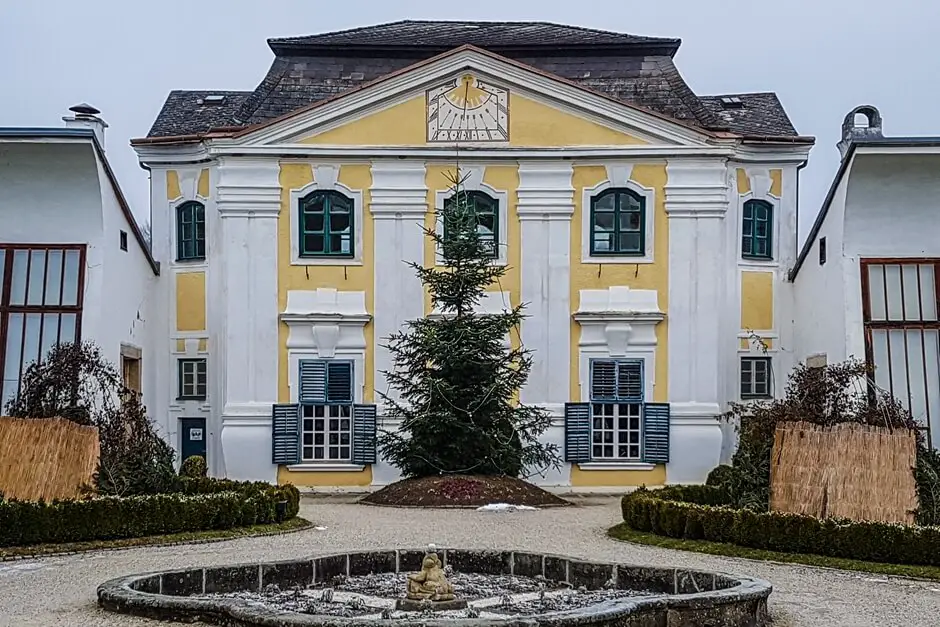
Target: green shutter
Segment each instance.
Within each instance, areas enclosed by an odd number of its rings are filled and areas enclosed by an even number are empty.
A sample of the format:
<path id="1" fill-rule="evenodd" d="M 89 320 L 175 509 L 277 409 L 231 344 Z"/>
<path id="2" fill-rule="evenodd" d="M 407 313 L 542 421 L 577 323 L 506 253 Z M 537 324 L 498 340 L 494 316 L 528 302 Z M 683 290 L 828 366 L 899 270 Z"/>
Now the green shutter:
<path id="1" fill-rule="evenodd" d="M 591 458 L 591 448 L 590 444 L 591 430 L 590 403 L 565 403 L 565 462 L 589 462 Z"/>
<path id="2" fill-rule="evenodd" d="M 352 362 L 339 362 L 331 361 L 327 362 L 326 383 L 326 402 L 335 403 L 352 402 L 353 398 L 352 369 Z"/>
<path id="3" fill-rule="evenodd" d="M 617 362 L 616 396 L 618 400 L 628 402 L 638 403 L 643 401 L 643 361 L 631 361 Z"/>
<path id="4" fill-rule="evenodd" d="M 357 405 L 353 405 L 352 463 L 364 465 L 376 463 L 377 410 L 375 405 Z"/>
<path id="5" fill-rule="evenodd" d="M 616 399 L 617 389 L 617 362 L 608 360 L 592 360 L 591 365 L 590 385 L 591 387 L 591 400 L 598 400 L 607 399 L 612 400 Z"/>
<path id="6" fill-rule="evenodd" d="M 298 404 L 274 404 L 272 411 L 272 463 L 286 465 L 300 463 L 300 413 Z"/>
<path id="7" fill-rule="evenodd" d="M 643 419 L 643 461 L 650 463 L 668 463 L 670 458 L 669 454 L 670 448 L 670 405 L 666 403 L 645 403 Z"/>
<path id="8" fill-rule="evenodd" d="M 321 403 L 326 401 L 326 362 L 321 360 L 301 360 L 299 365 L 300 373 L 300 382 L 298 399 L 300 403 Z"/>

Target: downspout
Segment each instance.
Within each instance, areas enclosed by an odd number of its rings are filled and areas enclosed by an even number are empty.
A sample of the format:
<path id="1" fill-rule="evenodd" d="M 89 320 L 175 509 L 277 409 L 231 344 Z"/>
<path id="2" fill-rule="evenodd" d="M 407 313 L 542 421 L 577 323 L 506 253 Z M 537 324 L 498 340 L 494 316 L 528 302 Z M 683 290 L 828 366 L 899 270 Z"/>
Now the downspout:
<path id="1" fill-rule="evenodd" d="M 802 249 L 801 242 L 799 238 L 800 208 L 800 171 L 808 165 L 808 157 L 798 165 L 796 169 L 796 196 L 795 231 L 795 255 L 794 259 L 798 260 Z M 791 278 L 791 282 L 793 282 L 793 278 Z"/>

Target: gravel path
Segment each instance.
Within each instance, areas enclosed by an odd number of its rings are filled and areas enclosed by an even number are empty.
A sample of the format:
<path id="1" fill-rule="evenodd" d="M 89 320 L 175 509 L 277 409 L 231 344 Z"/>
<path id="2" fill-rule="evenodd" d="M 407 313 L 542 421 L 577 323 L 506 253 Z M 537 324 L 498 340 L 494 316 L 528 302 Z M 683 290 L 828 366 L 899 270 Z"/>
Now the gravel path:
<path id="1" fill-rule="evenodd" d="M 775 586 L 770 605 L 778 626 L 822 626 L 881 627 L 940 624 L 940 583 L 930 583 L 788 565 L 777 565 L 620 543 L 607 538 L 604 531 L 619 520 L 619 502 L 611 497 L 583 501 L 582 507 L 526 512 L 502 513 L 455 510 L 405 510 L 359 506 L 342 499 L 305 499 L 300 514 L 328 529 L 322 531 L 310 530 L 289 535 L 237 540 L 214 544 L 159 548 L 149 548 L 0 563 L 0 626 L 83 626 L 117 627 L 130 625 L 157 627 L 162 624 L 98 611 L 95 604 L 95 587 L 105 580 L 127 574 L 181 567 L 296 558 L 300 556 L 348 550 L 423 546 L 430 542 L 444 547 L 523 549 L 629 563 L 690 567 L 753 575 L 768 580 Z"/>

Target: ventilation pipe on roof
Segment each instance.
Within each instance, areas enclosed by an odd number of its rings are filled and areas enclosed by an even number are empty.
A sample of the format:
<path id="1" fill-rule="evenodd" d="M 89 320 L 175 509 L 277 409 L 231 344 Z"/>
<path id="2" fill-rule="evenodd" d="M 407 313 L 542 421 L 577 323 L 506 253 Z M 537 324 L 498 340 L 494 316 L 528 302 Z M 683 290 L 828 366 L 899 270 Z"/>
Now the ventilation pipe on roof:
<path id="1" fill-rule="evenodd" d="M 849 112 L 844 119 L 842 127 L 842 139 L 837 145 L 843 160 L 851 144 L 856 141 L 863 141 L 869 139 L 883 138 L 882 127 L 882 117 L 877 108 L 871 105 L 861 105 Z"/>
<path id="2" fill-rule="evenodd" d="M 101 112 L 94 107 L 86 103 L 82 103 L 69 108 L 69 111 L 75 115 L 67 116 L 62 118 L 67 128 L 87 128 L 92 130 L 103 153 L 105 149 L 105 130 L 109 125 L 97 115 Z"/>

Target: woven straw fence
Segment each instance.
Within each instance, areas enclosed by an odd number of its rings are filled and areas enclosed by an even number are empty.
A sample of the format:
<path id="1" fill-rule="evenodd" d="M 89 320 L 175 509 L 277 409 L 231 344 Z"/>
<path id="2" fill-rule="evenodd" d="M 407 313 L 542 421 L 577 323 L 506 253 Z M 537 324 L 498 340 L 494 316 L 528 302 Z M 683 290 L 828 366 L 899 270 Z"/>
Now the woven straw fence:
<path id="1" fill-rule="evenodd" d="M 777 427 L 771 463 L 771 510 L 804 514 L 821 518 L 832 517 L 885 522 L 914 523 L 914 511 L 918 505 L 914 475 L 916 444 L 914 432 L 905 430 L 894 430 L 857 424 L 839 424 L 829 428 L 802 422 L 796 422 Z"/>
<path id="2" fill-rule="evenodd" d="M 0 489 L 7 498 L 36 501 L 42 498 L 47 500 L 79 497 L 82 484 L 91 484 L 99 456 L 98 428 L 78 425 L 65 419 L 28 419 L 0 418 Z"/>

